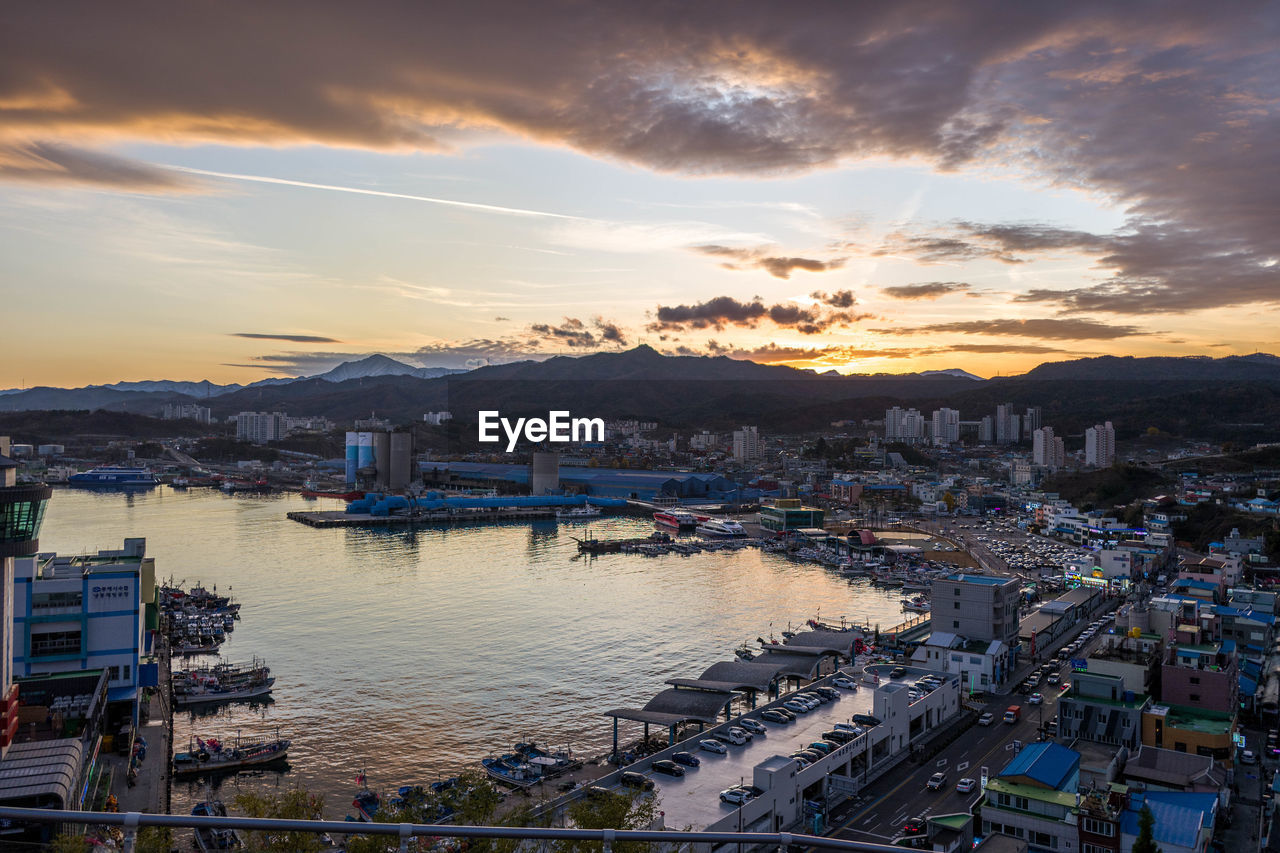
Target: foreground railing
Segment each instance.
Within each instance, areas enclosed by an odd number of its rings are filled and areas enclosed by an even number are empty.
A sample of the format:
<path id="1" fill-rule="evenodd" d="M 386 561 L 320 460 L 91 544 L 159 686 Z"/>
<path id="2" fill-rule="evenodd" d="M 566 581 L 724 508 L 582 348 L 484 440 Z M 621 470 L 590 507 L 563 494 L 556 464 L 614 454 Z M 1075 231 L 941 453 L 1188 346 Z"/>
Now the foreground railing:
<path id="1" fill-rule="evenodd" d="M 646 842 L 683 846 L 693 844 L 731 844 L 777 846 L 779 853 L 787 853 L 791 847 L 808 847 L 860 853 L 902 853 L 903 847 L 793 833 L 723 832 L 686 832 L 667 830 L 626 830 L 524 827 L 466 826 L 399 823 L 354 823 L 346 821 L 300 820 L 236 817 L 68 811 L 0 807 L 0 820 L 42 823 L 74 823 L 123 827 L 124 833 L 123 853 L 134 853 L 137 831 L 141 827 L 233 829 L 242 831 L 327 833 L 337 835 L 380 835 L 398 839 L 401 853 L 407 853 L 410 838 L 417 837 L 496 838 L 505 839 L 591 841 L 601 842 L 605 853 L 611 853 L 614 842 Z"/>

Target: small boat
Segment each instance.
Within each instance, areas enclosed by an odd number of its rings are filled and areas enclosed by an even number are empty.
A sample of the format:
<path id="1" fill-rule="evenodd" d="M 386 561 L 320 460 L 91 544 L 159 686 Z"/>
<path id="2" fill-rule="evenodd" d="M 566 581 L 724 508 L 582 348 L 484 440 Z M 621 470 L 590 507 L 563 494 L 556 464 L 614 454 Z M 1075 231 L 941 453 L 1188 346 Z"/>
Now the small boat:
<path id="1" fill-rule="evenodd" d="M 285 739 L 245 742 L 237 741 L 236 745 L 224 745 L 214 737 L 206 741 L 198 737 L 193 737 L 193 742 L 188 751 L 175 754 L 173 762 L 175 776 L 206 773 L 234 772 L 241 769 L 279 762 L 286 758 L 290 741 Z"/>
<path id="2" fill-rule="evenodd" d="M 921 596 L 917 596 L 911 599 L 903 599 L 901 603 L 904 611 L 919 612 L 926 613 L 931 611 L 931 606 L 928 600 Z"/>
<path id="3" fill-rule="evenodd" d="M 515 756 L 508 755 L 501 758 L 488 757 L 480 761 L 488 776 L 505 785 L 520 788 L 527 788 L 539 782 L 541 777 L 533 766 Z"/>
<path id="4" fill-rule="evenodd" d="M 174 702 L 177 707 L 189 705 L 233 701 L 258 697 L 270 693 L 275 681 L 275 677 L 268 677 L 255 683 L 223 685 L 216 677 L 195 683 L 179 692 L 175 691 Z"/>
<path id="5" fill-rule="evenodd" d="M 269 485 L 265 479 L 251 480 L 234 480 L 225 480 L 221 483 L 220 488 L 223 492 L 230 494 L 241 493 L 265 493 L 271 490 Z"/>
<path id="6" fill-rule="evenodd" d="M 211 851 L 243 849 L 244 841 L 236 830 L 224 828 L 199 827 L 194 830 L 197 849 L 207 853 Z M 227 817 L 227 811 L 222 801 L 202 801 L 192 808 L 191 815 L 196 816 Z"/>
<path id="7" fill-rule="evenodd" d="M 602 513 L 599 507 L 594 506 L 589 503 L 569 510 L 557 510 L 556 515 L 557 519 L 564 520 L 578 520 L 599 517 Z"/>
<path id="8" fill-rule="evenodd" d="M 352 806 L 357 809 L 358 817 L 354 819 L 363 822 L 372 822 L 380 807 L 380 797 L 375 791 L 365 788 L 358 792 L 353 799 Z"/>

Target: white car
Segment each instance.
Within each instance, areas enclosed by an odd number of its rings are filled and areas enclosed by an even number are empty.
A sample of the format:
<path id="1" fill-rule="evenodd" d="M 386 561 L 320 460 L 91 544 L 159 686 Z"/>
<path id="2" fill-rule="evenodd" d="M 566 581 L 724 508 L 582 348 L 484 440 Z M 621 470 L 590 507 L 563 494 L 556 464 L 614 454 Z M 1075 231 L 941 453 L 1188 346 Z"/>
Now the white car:
<path id="1" fill-rule="evenodd" d="M 961 778 L 956 785 L 956 791 L 965 794 L 972 792 L 976 785 L 975 780 L 970 778 Z"/>
<path id="2" fill-rule="evenodd" d="M 727 754 L 727 748 L 724 744 L 716 740 L 709 739 L 699 740 L 699 746 L 701 750 L 718 754 Z"/>
<path id="3" fill-rule="evenodd" d="M 837 687 L 849 690 L 857 690 L 857 683 L 845 677 L 834 678 L 832 683 Z"/>
<path id="4" fill-rule="evenodd" d="M 1043 699 L 1042 695 L 1039 693 L 1032 693 L 1028 698 L 1029 704 L 1034 705 L 1038 705 L 1042 703 Z"/>
<path id="5" fill-rule="evenodd" d="M 981 715 L 977 721 L 978 725 L 985 726 L 990 726 L 994 721 L 994 715 L 988 712 Z"/>
<path id="6" fill-rule="evenodd" d="M 795 700 L 790 700 L 783 703 L 783 707 L 797 714 L 806 714 L 809 712 L 810 708 L 807 703 L 803 703 Z"/>
<path id="7" fill-rule="evenodd" d="M 750 799 L 750 795 L 744 790 L 736 789 L 730 789 L 720 792 L 719 797 L 722 802 L 733 804 L 744 804 Z"/>

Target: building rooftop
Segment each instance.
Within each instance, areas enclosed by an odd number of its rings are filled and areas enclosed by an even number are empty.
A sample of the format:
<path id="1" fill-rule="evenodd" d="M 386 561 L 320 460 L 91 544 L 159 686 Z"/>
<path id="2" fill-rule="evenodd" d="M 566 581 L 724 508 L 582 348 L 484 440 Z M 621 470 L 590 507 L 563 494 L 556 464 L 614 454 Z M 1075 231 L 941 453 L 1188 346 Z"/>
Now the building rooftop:
<path id="1" fill-rule="evenodd" d="M 1006 584 L 1020 582 L 1015 578 L 1010 578 L 985 575 L 962 573 L 948 575 L 945 580 L 992 586 L 1002 586 Z"/>
<path id="2" fill-rule="evenodd" d="M 1121 829 L 1123 834 L 1136 836 L 1139 831 L 1139 813 L 1144 803 L 1150 808 L 1155 818 L 1153 831 L 1155 843 L 1189 849 L 1196 849 L 1201 829 L 1212 827 L 1217 805 L 1217 793 L 1175 792 L 1147 792 L 1132 795 L 1130 808 L 1126 809 L 1121 818 Z"/>
<path id="3" fill-rule="evenodd" d="M 988 779 L 987 790 L 988 797 L 993 792 L 1025 797 L 1029 799 L 1055 804 L 1074 809 L 1076 804 L 1076 793 L 1043 788 L 1037 786 L 1018 783 L 999 778 Z"/>
<path id="4" fill-rule="evenodd" d="M 1233 722 L 1232 717 L 1228 714 L 1175 705 L 1157 705 L 1149 709 L 1147 713 L 1157 714 L 1164 717 L 1166 726 L 1213 735 L 1226 735 L 1232 730 Z"/>
<path id="5" fill-rule="evenodd" d="M 1080 755 L 1072 750 L 1050 741 L 1031 744 L 1025 747 L 998 773 L 998 778 L 1017 783 L 1036 783 L 1050 789 L 1059 790 L 1075 776 L 1079 767 Z"/>

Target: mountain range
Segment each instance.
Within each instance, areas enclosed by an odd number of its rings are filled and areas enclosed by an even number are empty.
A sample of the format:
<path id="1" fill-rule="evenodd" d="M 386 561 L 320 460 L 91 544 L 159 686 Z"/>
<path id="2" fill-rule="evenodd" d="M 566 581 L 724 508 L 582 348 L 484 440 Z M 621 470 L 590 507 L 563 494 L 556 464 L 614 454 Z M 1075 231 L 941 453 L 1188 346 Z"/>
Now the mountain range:
<path id="1" fill-rule="evenodd" d="M 414 367 L 380 355 L 349 362 L 317 376 L 266 380 L 245 386 L 157 380 L 72 389 L 34 388 L 0 395 L 0 411 L 97 409 L 158 416 L 167 403 L 197 403 L 210 407 L 217 419 L 242 411 L 286 411 L 291 414 L 324 416 L 343 424 L 374 413 L 398 422 L 419 421 L 423 412 L 448 409 L 464 424 L 480 409 L 498 409 L 505 415 L 527 415 L 560 408 L 607 418 L 636 417 L 672 426 L 718 428 L 750 422 L 775 431 L 802 431 L 841 421 L 883 417 L 884 409 L 899 404 L 928 412 L 939 406 L 958 407 L 969 420 L 991 412 L 998 402 L 1043 407 L 1045 422 L 1069 432 L 1108 418 L 1139 432 L 1152 426 L 1182 435 L 1202 431 L 1253 434 L 1276 422 L 1269 407 L 1280 407 L 1280 358 L 1266 354 L 1223 357 L 1088 358 L 1043 364 L 1023 375 L 985 380 L 957 368 L 908 374 L 837 375 L 721 357 L 667 356 L 642 345 L 631 350 L 488 366 L 469 371 Z"/>

